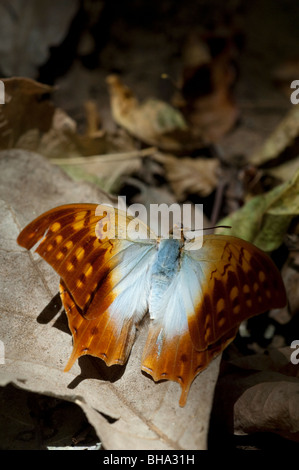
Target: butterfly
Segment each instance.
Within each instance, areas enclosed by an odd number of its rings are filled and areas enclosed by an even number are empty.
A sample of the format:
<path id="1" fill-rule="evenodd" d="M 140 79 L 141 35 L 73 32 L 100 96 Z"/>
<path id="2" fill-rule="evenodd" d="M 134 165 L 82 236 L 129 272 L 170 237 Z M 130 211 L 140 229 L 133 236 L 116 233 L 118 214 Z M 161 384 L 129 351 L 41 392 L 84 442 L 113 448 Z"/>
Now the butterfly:
<path id="1" fill-rule="evenodd" d="M 273 308 L 283 307 L 286 303 L 286 293 L 280 274 L 270 257 L 252 244 L 236 237 L 223 235 L 203 235 L 201 249 L 188 249 L 189 240 L 154 236 L 137 240 L 124 230 L 133 221 L 131 216 L 116 211 L 116 231 L 111 238 L 104 223 L 105 205 L 103 215 L 97 215 L 97 204 L 82 204 L 61 205 L 42 214 L 23 229 L 17 240 L 20 246 L 30 249 L 36 245 L 36 252 L 53 267 L 60 277 L 60 293 L 73 340 L 73 350 L 64 371 L 68 371 L 79 357 L 87 354 L 101 358 L 108 365 L 126 364 L 135 338 L 136 328 L 146 314 L 150 316 L 148 334 L 141 362 L 141 369 L 156 381 L 169 380 L 178 382 L 181 387 L 180 406 L 185 406 L 190 387 L 195 377 L 220 353 L 234 340 L 241 322 L 253 316 Z"/>

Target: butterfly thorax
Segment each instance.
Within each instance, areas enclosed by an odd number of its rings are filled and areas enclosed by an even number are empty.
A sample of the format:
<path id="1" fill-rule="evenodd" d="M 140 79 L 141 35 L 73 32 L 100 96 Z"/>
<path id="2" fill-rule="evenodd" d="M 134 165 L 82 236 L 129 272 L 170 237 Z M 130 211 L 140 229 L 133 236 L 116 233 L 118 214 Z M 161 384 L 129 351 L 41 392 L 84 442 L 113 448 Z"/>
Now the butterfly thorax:
<path id="1" fill-rule="evenodd" d="M 156 259 L 153 265 L 152 272 L 152 277 L 160 277 L 170 279 L 172 279 L 179 267 L 180 263 L 180 259 L 181 249 L 183 244 L 180 240 L 171 238 L 169 239 L 162 239 L 158 246 L 158 251 Z"/>

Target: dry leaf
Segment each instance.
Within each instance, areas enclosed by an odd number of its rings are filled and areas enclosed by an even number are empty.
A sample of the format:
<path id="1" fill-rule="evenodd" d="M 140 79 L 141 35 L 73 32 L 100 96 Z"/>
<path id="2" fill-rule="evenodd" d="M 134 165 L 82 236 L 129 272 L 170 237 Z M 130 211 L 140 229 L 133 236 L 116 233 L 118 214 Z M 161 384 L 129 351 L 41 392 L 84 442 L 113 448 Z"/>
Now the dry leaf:
<path id="1" fill-rule="evenodd" d="M 216 423 L 236 434 L 244 434 L 260 432 L 270 432 L 278 434 L 284 438 L 299 442 L 299 403 L 298 399 L 299 387 L 298 366 L 291 364 L 290 359 L 293 350 L 289 348 L 269 350 L 269 355 L 259 354 L 247 357 L 243 357 L 231 361 L 231 365 L 220 378 L 216 392 L 214 409 Z M 225 414 L 221 413 L 225 407 Z"/>
<path id="2" fill-rule="evenodd" d="M 281 375 L 272 373 L 271 374 L 261 373 L 256 375 L 255 379 L 262 382 L 252 386 L 244 392 L 242 396 L 235 405 L 235 433 L 273 432 L 278 434 L 283 437 L 299 442 L 299 409 L 298 404 L 299 380 L 281 377 Z"/>
<path id="3" fill-rule="evenodd" d="M 43 155 L 59 164 L 63 164 L 63 160 L 69 159 L 70 164 L 64 164 L 67 172 L 76 179 L 90 181 L 107 190 L 114 188 L 120 177 L 132 173 L 140 168 L 140 162 L 137 158 L 133 159 L 129 158 L 121 162 L 113 160 L 107 161 L 100 159 L 93 161 L 82 159 L 80 165 L 72 166 L 71 159 L 104 154 L 126 149 L 132 150 L 133 146 L 131 141 L 121 136 L 110 135 L 97 127 L 100 123 L 99 118 L 95 104 L 90 102 L 86 103 L 87 129 L 85 134 L 78 134 L 77 124 L 64 110 L 55 107 L 48 97 L 53 88 L 25 78 L 5 79 L 6 95 L 6 104 L 0 108 L 0 119 L 2 123 L 0 135 L 0 149 L 14 147 L 37 152 Z"/>
<path id="4" fill-rule="evenodd" d="M 210 158 L 177 158 L 173 156 L 158 153 L 153 156 L 156 160 L 163 164 L 166 172 L 166 177 L 169 182 L 174 193 L 179 201 L 185 200 L 189 195 L 194 194 L 204 197 L 208 196 L 218 185 L 220 173 L 220 163 L 218 159 Z"/>
<path id="5" fill-rule="evenodd" d="M 97 104 L 92 100 L 87 100 L 84 105 L 85 109 L 87 126 L 86 131 L 86 135 L 90 136 L 94 136 L 94 135 L 99 133 L 100 131 L 99 130 L 101 126 L 101 117 L 98 108 Z"/>
<path id="6" fill-rule="evenodd" d="M 269 175 L 275 178 L 279 181 L 284 182 L 290 179 L 299 168 L 299 157 L 296 157 L 292 159 L 275 167 L 267 169 L 264 170 L 264 174 Z"/>
<path id="7" fill-rule="evenodd" d="M 126 129 L 130 134 L 149 145 L 153 145 L 164 150 L 174 152 L 181 152 L 187 149 L 193 149 L 200 142 L 193 139 L 185 120 L 180 111 L 169 105 L 168 103 L 152 98 L 140 103 L 136 97 L 130 89 L 122 83 L 119 77 L 115 75 L 107 76 L 108 87 L 110 95 L 110 100 L 113 117 L 116 123 Z"/>
<path id="8" fill-rule="evenodd" d="M 80 153 L 75 140 L 77 132 L 77 127 L 76 122 L 72 119 L 60 108 L 55 108 L 50 130 L 42 135 L 36 150 L 39 153 L 49 158 L 56 158 L 80 156 Z M 19 144 L 19 148 L 23 148 Z"/>
<path id="9" fill-rule="evenodd" d="M 217 232 L 226 234 L 234 235 L 244 239 L 250 241 L 263 250 L 270 252 L 278 248 L 282 243 L 292 220 L 299 214 L 299 169 L 290 180 L 275 187 L 266 193 L 256 196 L 248 201 L 245 205 L 220 221 L 220 225 L 226 225 L 231 226 L 231 229 L 218 229 Z"/>
<path id="10" fill-rule="evenodd" d="M 17 78 L 4 79 L 5 89 L 5 105 L 0 107 L 0 121 L 1 125 L 0 132 L 0 150 L 14 147 L 21 136 L 30 130 L 37 131 L 41 133 L 47 132 L 50 129 L 54 112 L 54 104 L 47 98 L 54 88 L 26 78 L 15 77 Z"/>
<path id="11" fill-rule="evenodd" d="M 81 163 L 79 164 L 65 163 L 60 166 L 76 181 L 81 180 L 89 181 L 96 184 L 105 191 L 117 193 L 126 177 L 141 170 L 142 166 L 141 158 L 130 158 L 130 152 L 128 152 L 128 158 L 122 160 L 115 158 L 113 154 L 100 156 L 89 159 L 89 158 L 80 159 Z M 101 158 L 103 157 L 109 157 L 107 158 Z"/>
<path id="12" fill-rule="evenodd" d="M 21 249 L 15 241 L 22 228 L 37 215 L 52 207 L 69 202 L 109 202 L 109 197 L 95 187 L 86 183 L 74 183 L 59 169 L 38 155 L 20 150 L 11 150 L 0 152 L 0 183 L 1 215 L 0 220 L 1 264 L 3 282 L 1 286 L 0 337 L 5 347 L 5 363 L 0 366 L 0 385 L 12 383 L 19 387 L 48 395 L 57 396 L 74 402 L 82 408 L 106 449 L 153 449 L 157 450 L 204 449 L 207 445 L 207 435 L 214 388 L 217 379 L 220 357 L 214 360 L 209 367 L 194 380 L 186 406 L 182 409 L 177 402 L 181 392 L 179 384 L 172 382 L 156 383 L 140 371 L 141 357 L 147 333 L 146 323 L 141 327 L 126 366 L 106 367 L 102 360 L 86 356 L 78 361 L 69 373 L 62 372 L 72 349 L 71 336 L 68 331 L 64 311 L 59 314 L 61 307 L 58 291 L 58 276 L 41 258 Z"/>

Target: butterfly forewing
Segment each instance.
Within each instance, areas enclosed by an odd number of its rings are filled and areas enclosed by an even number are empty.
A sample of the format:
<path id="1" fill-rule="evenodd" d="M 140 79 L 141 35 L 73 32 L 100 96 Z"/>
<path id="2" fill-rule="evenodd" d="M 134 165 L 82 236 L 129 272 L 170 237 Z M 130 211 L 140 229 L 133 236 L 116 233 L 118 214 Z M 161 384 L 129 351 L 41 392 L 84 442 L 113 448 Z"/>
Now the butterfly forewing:
<path id="1" fill-rule="evenodd" d="M 40 216 L 26 227 L 18 237 L 18 243 L 29 249 L 41 241 L 36 250 L 57 272 L 61 277 L 61 296 L 68 318 L 69 325 L 73 335 L 74 345 L 73 353 L 67 367 L 71 366 L 76 358 L 84 354 L 90 354 L 103 358 L 108 365 L 116 363 L 121 364 L 125 361 L 130 351 L 135 333 L 135 326 L 146 312 L 149 283 L 149 267 L 155 252 L 155 245 L 151 241 L 138 243 L 124 238 L 107 239 L 100 231 L 105 228 L 98 224 L 102 216 L 95 216 L 97 205 L 89 204 L 74 204 L 59 207 Z M 131 222 L 130 217 L 125 223 Z"/>
<path id="2" fill-rule="evenodd" d="M 50 264 L 63 279 L 72 293 L 77 304 L 82 309 L 84 309 L 86 298 L 92 295 L 98 277 L 100 278 L 101 272 L 95 271 L 93 284 L 85 282 L 85 290 L 83 295 L 81 289 L 83 277 L 89 265 L 87 260 L 89 253 L 93 260 L 96 260 L 95 251 L 99 259 L 103 260 L 104 254 L 107 248 L 102 249 L 102 244 L 95 234 L 95 227 L 98 219 L 94 215 L 97 206 L 94 204 L 69 204 L 51 210 L 42 215 L 29 224 L 21 233 L 18 238 L 18 243 L 28 249 L 40 242 L 36 249 L 37 253 Z"/>
<path id="3" fill-rule="evenodd" d="M 264 253 L 253 245 L 243 240 L 234 237 L 218 235 L 208 235 L 203 238 L 203 245 L 200 250 L 184 252 L 184 256 L 188 257 L 189 272 L 194 272 L 200 285 L 196 288 L 196 282 L 189 284 L 190 294 L 193 298 L 194 308 L 189 308 L 187 314 L 190 333 L 196 349 L 203 350 L 220 339 L 225 334 L 244 320 L 273 308 L 278 308 L 286 305 L 286 298 L 285 289 L 279 272 L 269 256 Z"/>

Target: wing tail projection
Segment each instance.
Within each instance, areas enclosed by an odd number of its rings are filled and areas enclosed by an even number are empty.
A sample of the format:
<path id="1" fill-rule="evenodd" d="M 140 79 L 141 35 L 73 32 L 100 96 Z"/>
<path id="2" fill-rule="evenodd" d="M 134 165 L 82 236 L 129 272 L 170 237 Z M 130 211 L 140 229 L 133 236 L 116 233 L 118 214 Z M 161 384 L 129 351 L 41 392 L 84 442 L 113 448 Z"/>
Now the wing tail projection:
<path id="1" fill-rule="evenodd" d="M 169 338 L 160 326 L 153 323 L 150 327 L 146 344 L 144 349 L 142 361 L 142 370 L 151 375 L 155 381 L 164 380 L 171 380 L 179 383 L 181 387 L 181 396 L 179 402 L 180 407 L 185 406 L 191 385 L 196 376 L 207 367 L 214 357 L 224 350 L 227 346 L 235 337 L 237 330 L 235 329 L 231 331 L 217 343 L 202 351 L 197 351 L 194 346 L 188 328 L 181 334 Z"/>
<path id="2" fill-rule="evenodd" d="M 67 289 L 62 279 L 60 285 L 60 294 L 67 315 L 69 327 L 73 337 L 73 350 L 64 371 L 69 371 L 77 359 L 81 356 L 86 354 L 98 357 L 104 360 L 108 366 L 115 364 L 123 365 L 126 361 L 130 352 L 135 336 L 135 325 L 133 319 L 129 318 L 125 321 L 121 322 L 121 318 L 112 318 L 108 311 L 107 311 L 95 318 L 89 319 L 83 317 Z"/>

